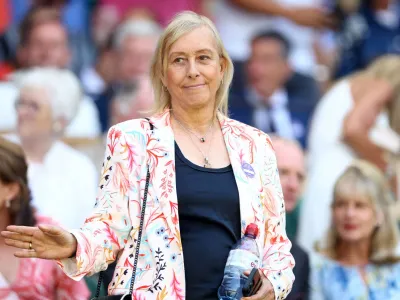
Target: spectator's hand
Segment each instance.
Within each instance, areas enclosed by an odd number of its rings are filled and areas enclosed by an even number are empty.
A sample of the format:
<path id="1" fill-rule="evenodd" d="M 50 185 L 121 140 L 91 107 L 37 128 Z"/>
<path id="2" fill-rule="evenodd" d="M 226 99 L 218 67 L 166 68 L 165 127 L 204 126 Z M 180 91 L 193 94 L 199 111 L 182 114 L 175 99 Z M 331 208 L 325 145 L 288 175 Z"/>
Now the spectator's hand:
<path id="1" fill-rule="evenodd" d="M 261 276 L 262 284 L 260 288 L 255 295 L 248 297 L 244 297 L 240 300 L 273 300 L 275 299 L 275 295 L 273 287 L 271 283 L 268 279 L 263 273 L 264 272 L 259 271 Z M 251 271 L 246 271 L 245 270 L 244 275 L 249 276 Z"/>
<path id="2" fill-rule="evenodd" d="M 318 8 L 309 8 L 311 7 L 305 8 L 300 7 L 296 8 L 289 8 L 286 17 L 297 24 L 300 25 L 311 27 L 319 29 L 328 28 L 334 28 L 336 23 L 334 18 L 322 10 Z"/>
<path id="3" fill-rule="evenodd" d="M 39 225 L 39 227 L 16 226 L 12 225 L 7 227 L 6 231 L 2 231 L 1 234 L 5 239 L 5 244 L 23 250 L 15 252 L 14 256 L 21 258 L 33 258 L 31 257 L 46 259 L 61 259 L 73 256 L 76 251 L 77 246 L 77 242 L 75 238 L 72 234 L 58 226 L 48 225 Z"/>

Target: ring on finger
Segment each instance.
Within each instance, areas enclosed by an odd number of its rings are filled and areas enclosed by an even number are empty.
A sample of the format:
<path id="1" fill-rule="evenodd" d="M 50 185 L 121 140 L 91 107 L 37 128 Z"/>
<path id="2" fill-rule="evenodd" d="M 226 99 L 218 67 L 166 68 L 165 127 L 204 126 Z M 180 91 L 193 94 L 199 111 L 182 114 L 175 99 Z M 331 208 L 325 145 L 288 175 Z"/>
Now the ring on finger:
<path id="1" fill-rule="evenodd" d="M 32 247 L 32 242 L 29 242 L 29 250 L 30 250 L 34 249 Z"/>

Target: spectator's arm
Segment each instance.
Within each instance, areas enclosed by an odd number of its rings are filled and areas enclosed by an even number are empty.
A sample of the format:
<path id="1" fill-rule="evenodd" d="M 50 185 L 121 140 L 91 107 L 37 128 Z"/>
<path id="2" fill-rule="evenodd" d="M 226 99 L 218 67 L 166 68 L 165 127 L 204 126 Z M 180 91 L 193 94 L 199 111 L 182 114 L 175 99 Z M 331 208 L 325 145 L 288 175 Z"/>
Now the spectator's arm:
<path id="1" fill-rule="evenodd" d="M 275 294 L 275 299 L 285 299 L 291 290 L 294 279 L 293 269 L 294 265 L 294 259 L 290 251 L 291 247 L 291 243 L 288 238 L 285 231 L 285 210 L 282 190 L 281 188 L 275 155 L 271 145 L 270 139 L 266 135 L 265 149 L 264 174 L 263 179 L 265 196 L 264 200 L 265 214 L 265 234 L 264 251 L 262 255 L 262 271 L 272 284 Z"/>
<path id="2" fill-rule="evenodd" d="M 261 13 L 267 14 L 275 16 L 284 16 L 288 14 L 288 10 L 286 8 L 275 1 L 269 0 L 265 1 L 253 0 L 228 0 L 232 3 L 244 9 L 252 12 Z"/>
<path id="3" fill-rule="evenodd" d="M 258 0 L 227 0 L 241 8 L 251 12 L 267 14 L 273 16 L 277 16 L 286 18 L 300 25 L 314 27 L 318 28 L 329 27 L 333 27 L 334 25 L 332 18 L 325 14 L 321 9 L 310 6 L 308 7 L 289 7 L 279 4 L 279 1 L 267 0 L 262 1 Z"/>
<path id="4" fill-rule="evenodd" d="M 360 157 L 373 163 L 383 170 L 386 168 L 386 162 L 384 158 L 384 151 L 372 142 L 369 137 L 370 129 L 373 127 L 378 116 L 392 95 L 392 90 L 386 82 L 366 82 L 366 89 L 369 89 L 364 94 L 355 104 L 353 108 L 344 120 L 342 133 L 344 142 L 352 148 Z"/>

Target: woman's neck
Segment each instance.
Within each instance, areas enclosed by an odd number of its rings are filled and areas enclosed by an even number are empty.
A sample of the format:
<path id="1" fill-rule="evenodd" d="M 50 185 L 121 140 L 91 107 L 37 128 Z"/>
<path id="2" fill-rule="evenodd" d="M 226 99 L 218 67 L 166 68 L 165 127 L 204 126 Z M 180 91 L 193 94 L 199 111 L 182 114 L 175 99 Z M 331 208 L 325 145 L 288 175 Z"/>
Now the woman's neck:
<path id="1" fill-rule="evenodd" d="M 47 153 L 50 149 L 55 141 L 53 138 L 34 139 L 26 138 L 21 138 L 21 145 L 25 153 L 26 157 L 29 162 L 43 162 L 44 159 Z"/>
<path id="2" fill-rule="evenodd" d="M 216 119 L 216 114 L 214 108 L 206 108 L 199 110 L 189 111 L 191 110 L 186 110 L 180 107 L 174 107 L 171 111 L 172 118 L 181 123 L 186 127 L 193 131 L 197 132 L 198 134 L 203 135 L 207 133 L 210 127 L 210 125 L 215 123 Z"/>
<path id="3" fill-rule="evenodd" d="M 369 260 L 370 252 L 370 241 L 365 241 L 354 243 L 341 241 L 336 248 L 336 259 L 340 262 L 346 265 L 351 265 L 362 266 L 368 264 Z"/>

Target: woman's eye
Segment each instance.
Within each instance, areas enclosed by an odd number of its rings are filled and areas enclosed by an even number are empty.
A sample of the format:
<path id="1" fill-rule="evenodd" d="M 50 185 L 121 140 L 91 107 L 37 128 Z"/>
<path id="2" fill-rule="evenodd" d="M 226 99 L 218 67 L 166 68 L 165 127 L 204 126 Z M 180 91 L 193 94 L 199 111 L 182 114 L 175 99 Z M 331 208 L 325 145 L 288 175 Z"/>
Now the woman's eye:
<path id="1" fill-rule="evenodd" d="M 200 58 L 200 60 L 206 60 L 210 59 L 210 57 L 206 55 L 202 55 L 198 58 Z"/>
<path id="2" fill-rule="evenodd" d="M 183 58 L 179 57 L 175 59 L 174 62 L 175 63 L 181 63 L 185 60 Z"/>

